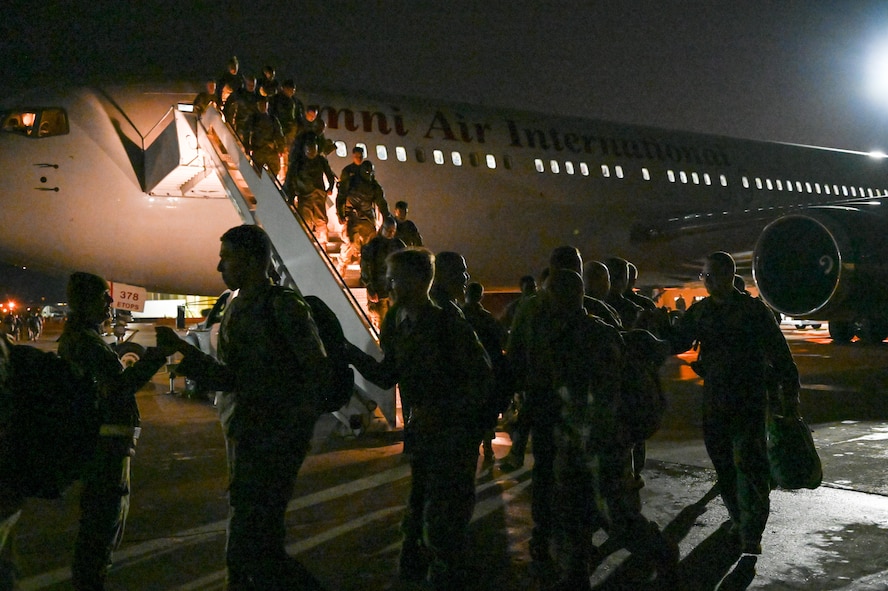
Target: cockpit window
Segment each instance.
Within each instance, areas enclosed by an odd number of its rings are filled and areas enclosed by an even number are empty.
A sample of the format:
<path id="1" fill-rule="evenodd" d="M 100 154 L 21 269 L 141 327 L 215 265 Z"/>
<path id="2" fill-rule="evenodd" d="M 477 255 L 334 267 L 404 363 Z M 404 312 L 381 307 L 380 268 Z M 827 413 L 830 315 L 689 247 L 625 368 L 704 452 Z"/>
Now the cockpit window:
<path id="1" fill-rule="evenodd" d="M 23 135 L 28 137 L 39 138 L 67 134 L 69 130 L 67 114 L 63 108 L 41 108 L 37 109 L 21 109 L 2 112 L 2 132 Z"/>

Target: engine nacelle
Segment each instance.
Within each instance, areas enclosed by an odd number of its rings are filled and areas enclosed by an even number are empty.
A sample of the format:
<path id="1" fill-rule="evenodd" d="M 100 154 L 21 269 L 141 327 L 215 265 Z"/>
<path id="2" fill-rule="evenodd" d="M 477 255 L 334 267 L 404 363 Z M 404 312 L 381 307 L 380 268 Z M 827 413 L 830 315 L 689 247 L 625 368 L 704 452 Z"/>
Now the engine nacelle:
<path id="1" fill-rule="evenodd" d="M 753 258 L 753 272 L 760 294 L 767 303 L 784 314 L 795 317 L 854 322 L 863 319 L 888 319 L 888 216 L 880 211 L 882 201 L 875 200 L 850 207 L 815 207 L 777 219 L 765 228 L 756 245 Z"/>

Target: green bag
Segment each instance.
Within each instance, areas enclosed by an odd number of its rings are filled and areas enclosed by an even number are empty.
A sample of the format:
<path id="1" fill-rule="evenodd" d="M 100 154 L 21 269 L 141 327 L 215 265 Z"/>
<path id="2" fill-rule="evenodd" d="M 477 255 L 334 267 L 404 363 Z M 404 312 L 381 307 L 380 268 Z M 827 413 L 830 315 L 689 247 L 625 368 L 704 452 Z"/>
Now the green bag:
<path id="1" fill-rule="evenodd" d="M 789 416 L 771 415 L 768 420 L 767 431 L 768 440 L 767 447 L 772 482 L 772 486 L 789 490 L 808 489 L 816 489 L 822 483 L 822 465 L 814 443 L 810 428 L 800 416 Z"/>

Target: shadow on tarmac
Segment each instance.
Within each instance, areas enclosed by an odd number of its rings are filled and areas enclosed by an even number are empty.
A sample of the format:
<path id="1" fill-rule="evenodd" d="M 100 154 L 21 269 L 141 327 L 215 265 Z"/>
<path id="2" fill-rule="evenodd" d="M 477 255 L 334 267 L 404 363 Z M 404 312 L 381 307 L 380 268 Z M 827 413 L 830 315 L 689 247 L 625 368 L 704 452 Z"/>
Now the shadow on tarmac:
<path id="1" fill-rule="evenodd" d="M 594 587 L 594 591 L 626 591 L 630 590 L 671 591 L 741 591 L 748 588 L 755 576 L 755 565 L 757 560 L 755 556 L 741 556 L 739 547 L 731 538 L 726 527 L 720 527 L 693 549 L 678 565 L 679 588 L 667 589 L 656 580 L 649 580 L 653 570 L 646 561 L 633 555 L 623 561 L 607 579 Z M 716 483 L 700 500 L 684 508 L 663 530 L 664 535 L 676 544 L 688 534 L 699 516 L 706 512 L 706 505 L 719 495 Z M 616 544 L 608 544 L 609 540 L 599 547 L 599 558 L 602 562 L 607 556 L 620 549 Z"/>

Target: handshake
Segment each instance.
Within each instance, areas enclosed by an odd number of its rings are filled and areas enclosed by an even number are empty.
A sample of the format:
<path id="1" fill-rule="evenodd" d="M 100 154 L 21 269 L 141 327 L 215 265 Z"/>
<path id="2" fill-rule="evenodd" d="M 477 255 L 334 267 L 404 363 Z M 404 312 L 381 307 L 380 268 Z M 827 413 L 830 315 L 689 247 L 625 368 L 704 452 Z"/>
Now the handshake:
<path id="1" fill-rule="evenodd" d="M 170 327 L 158 326 L 156 330 L 156 349 L 165 356 L 170 356 L 176 353 L 180 353 L 184 356 L 176 368 L 176 375 L 185 376 L 202 382 L 214 374 L 212 369 L 215 364 L 215 360 L 193 345 L 180 338 Z"/>
<path id="2" fill-rule="evenodd" d="M 178 352 L 184 354 L 194 347 L 179 337 L 171 327 L 161 326 L 156 326 L 156 348 L 165 356 L 170 356 Z"/>

